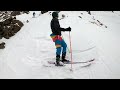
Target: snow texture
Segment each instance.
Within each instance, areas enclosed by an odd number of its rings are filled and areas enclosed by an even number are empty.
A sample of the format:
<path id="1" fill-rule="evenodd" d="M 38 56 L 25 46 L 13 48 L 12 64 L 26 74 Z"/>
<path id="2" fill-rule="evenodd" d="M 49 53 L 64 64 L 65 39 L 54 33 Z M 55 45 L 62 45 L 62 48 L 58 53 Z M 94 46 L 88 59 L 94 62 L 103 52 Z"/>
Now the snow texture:
<path id="1" fill-rule="evenodd" d="M 6 48 L 2 50 L 0 50 L 0 78 L 11 79 L 11 78 L 16 79 L 16 78 L 23 79 L 116 79 L 120 78 L 120 52 L 119 48 L 120 44 L 120 29 L 119 31 L 120 25 L 120 12 L 116 11 L 113 13 L 109 11 L 92 11 L 90 16 L 87 12 L 83 11 L 63 11 L 59 13 L 60 19 L 63 15 L 65 17 L 64 18 L 60 20 L 61 27 L 66 28 L 70 26 L 72 29 L 71 35 L 72 41 L 73 61 L 84 61 L 95 58 L 95 60 L 89 67 L 85 67 L 81 68 L 79 63 L 74 65 L 73 66 L 73 72 L 70 71 L 71 67 L 71 65 L 67 65 L 64 67 L 55 67 L 54 65 L 50 67 L 44 67 L 48 65 L 47 61 L 55 61 L 55 47 L 50 37 L 51 31 L 50 26 L 50 22 L 52 18 L 50 14 L 50 12 L 44 14 L 40 14 L 40 11 L 36 11 L 36 15 L 34 19 L 32 15 L 33 11 L 31 11 L 30 14 L 24 14 L 17 16 L 17 19 L 21 20 L 24 24 L 24 25 L 20 31 L 14 36 L 7 40 L 3 38 L 0 42 L 4 41 L 6 44 Z M 69 32 L 62 32 L 62 34 L 68 46 L 68 48 L 70 48 L 69 37 Z M 67 59 L 70 59 L 70 54 L 71 53 L 67 52 Z M 100 25 L 101 22 L 104 25 Z M 28 23 L 25 21 L 29 21 Z M 99 20 L 100 22 L 96 21 Z"/>

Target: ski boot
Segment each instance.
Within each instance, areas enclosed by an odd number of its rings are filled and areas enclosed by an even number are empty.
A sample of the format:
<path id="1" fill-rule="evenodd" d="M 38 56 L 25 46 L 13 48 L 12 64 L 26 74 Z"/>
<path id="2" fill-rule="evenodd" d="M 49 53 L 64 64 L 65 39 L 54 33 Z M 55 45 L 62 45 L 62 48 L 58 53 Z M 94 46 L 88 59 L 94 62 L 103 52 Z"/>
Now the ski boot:
<path id="1" fill-rule="evenodd" d="M 64 66 L 64 64 L 65 63 L 61 62 L 60 57 L 60 55 L 57 55 L 56 57 L 56 61 L 55 66 Z"/>
<path id="2" fill-rule="evenodd" d="M 66 52 L 62 54 L 62 62 L 65 63 L 69 63 L 70 61 L 65 59 L 66 55 Z"/>

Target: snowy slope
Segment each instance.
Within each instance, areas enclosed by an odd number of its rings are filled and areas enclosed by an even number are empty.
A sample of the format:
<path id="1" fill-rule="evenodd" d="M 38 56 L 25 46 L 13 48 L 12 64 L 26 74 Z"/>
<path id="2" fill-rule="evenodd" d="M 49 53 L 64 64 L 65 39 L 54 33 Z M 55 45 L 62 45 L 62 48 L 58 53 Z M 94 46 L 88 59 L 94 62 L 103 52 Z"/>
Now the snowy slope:
<path id="1" fill-rule="evenodd" d="M 41 79 L 43 78 L 54 79 L 58 78 L 59 79 L 71 78 L 78 79 L 85 78 L 89 79 L 100 78 L 120 78 L 120 59 L 119 61 L 120 55 L 119 56 L 120 50 L 119 51 L 120 42 L 120 30 L 119 32 L 120 24 L 120 13 L 119 11 L 114 13 L 101 11 L 96 11 L 92 12 L 92 15 L 87 14 L 87 12 L 81 11 L 64 11 L 60 12 L 60 19 L 64 13 L 65 17 L 65 18 L 60 20 L 61 27 L 67 28 L 65 27 L 71 26 L 72 30 L 71 34 L 72 40 L 73 57 L 73 61 L 85 61 L 94 58 L 96 59 L 90 67 L 82 68 L 81 68 L 79 64 L 75 65 L 73 65 L 73 72 L 70 71 L 71 66 L 69 65 L 64 66 L 66 67 L 45 67 L 45 65 L 48 65 L 47 61 L 49 60 L 54 61 L 55 59 L 55 49 L 54 44 L 49 36 L 51 34 L 50 23 L 50 22 L 52 18 L 49 13 L 46 13 L 42 15 L 38 14 L 41 12 L 37 11 L 37 15 L 36 18 L 32 18 L 32 14 L 33 10 L 28 16 L 28 14 L 24 14 L 16 17 L 20 20 L 25 24 L 24 26 L 15 36 L 8 40 L 3 39 L 3 41 L 5 41 L 7 45 L 5 49 L 4 50 L 0 50 L 0 78 L 37 78 Z M 69 33 L 67 32 L 62 32 L 63 36 L 69 48 Z M 99 20 L 104 24 L 103 26 L 99 26 L 90 22 L 94 22 L 99 23 L 95 20 Z M 67 54 L 67 58 L 70 59 L 70 54 L 69 51 Z M 29 23 L 26 23 L 26 20 L 29 20 Z M 107 27 L 106 29 L 104 25 L 108 26 Z M 80 15 L 83 18 L 79 18 Z"/>

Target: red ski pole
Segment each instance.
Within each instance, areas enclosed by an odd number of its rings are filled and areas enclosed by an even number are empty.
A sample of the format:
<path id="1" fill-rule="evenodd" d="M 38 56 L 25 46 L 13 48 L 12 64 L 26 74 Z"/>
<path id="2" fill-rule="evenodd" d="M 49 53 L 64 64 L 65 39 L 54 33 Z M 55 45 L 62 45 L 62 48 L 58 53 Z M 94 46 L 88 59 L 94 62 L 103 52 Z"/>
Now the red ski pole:
<path id="1" fill-rule="evenodd" d="M 73 63 L 72 56 L 72 49 L 71 40 L 71 36 L 69 31 L 69 34 L 70 46 L 71 58 L 71 69 L 69 70 L 73 71 L 72 64 Z"/>

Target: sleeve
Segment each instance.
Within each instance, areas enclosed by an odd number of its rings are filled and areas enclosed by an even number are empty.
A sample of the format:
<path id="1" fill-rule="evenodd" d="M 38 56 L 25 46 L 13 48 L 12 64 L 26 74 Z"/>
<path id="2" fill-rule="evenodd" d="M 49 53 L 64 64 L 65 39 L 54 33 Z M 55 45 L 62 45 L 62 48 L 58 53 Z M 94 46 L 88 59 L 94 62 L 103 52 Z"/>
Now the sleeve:
<path id="1" fill-rule="evenodd" d="M 58 20 L 55 20 L 55 24 L 54 22 L 55 28 L 57 30 L 64 31 L 68 31 L 64 28 L 61 28 Z"/>

